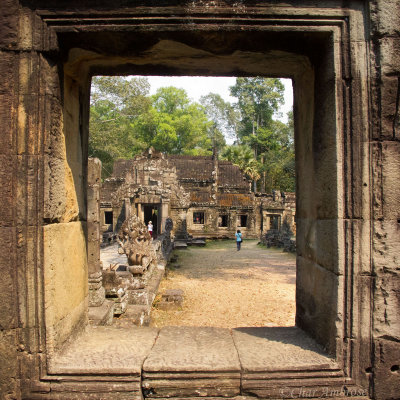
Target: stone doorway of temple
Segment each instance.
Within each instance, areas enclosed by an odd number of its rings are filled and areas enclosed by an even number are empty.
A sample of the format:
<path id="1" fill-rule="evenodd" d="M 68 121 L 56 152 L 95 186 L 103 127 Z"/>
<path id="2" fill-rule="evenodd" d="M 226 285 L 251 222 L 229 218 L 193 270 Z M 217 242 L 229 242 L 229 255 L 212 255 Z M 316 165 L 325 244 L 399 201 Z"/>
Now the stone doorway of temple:
<path id="1" fill-rule="evenodd" d="M 144 206 L 143 204 L 144 222 L 148 226 L 149 221 L 152 221 L 153 227 L 153 235 L 155 236 L 160 233 L 160 228 L 161 224 L 159 223 L 160 211 L 159 213 L 160 208 L 159 204 L 145 204 Z"/>

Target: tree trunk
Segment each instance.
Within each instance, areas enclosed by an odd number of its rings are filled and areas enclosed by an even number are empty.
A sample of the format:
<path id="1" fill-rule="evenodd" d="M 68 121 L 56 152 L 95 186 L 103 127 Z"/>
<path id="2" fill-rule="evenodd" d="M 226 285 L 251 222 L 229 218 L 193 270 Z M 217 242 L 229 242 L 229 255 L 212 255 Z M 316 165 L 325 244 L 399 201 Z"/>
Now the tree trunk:
<path id="1" fill-rule="evenodd" d="M 261 192 L 265 192 L 266 182 L 266 172 L 264 169 L 263 174 L 262 183 Z M 261 163 L 264 168 L 264 156 L 261 156 Z"/>

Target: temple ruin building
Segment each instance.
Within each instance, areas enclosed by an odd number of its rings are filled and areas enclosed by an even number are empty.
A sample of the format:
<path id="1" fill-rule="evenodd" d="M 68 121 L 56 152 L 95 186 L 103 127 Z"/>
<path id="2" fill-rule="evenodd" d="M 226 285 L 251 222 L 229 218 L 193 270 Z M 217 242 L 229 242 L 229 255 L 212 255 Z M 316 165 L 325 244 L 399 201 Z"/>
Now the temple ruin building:
<path id="1" fill-rule="evenodd" d="M 398 0 L 239 0 L 162 0 L 158 1 L 128 0 L 1 0 L 0 5 L 0 127 L 0 224 L 2 243 L 0 255 L 0 397 L 7 399 L 65 399 L 220 398 L 345 398 L 386 400 L 399 398 L 400 389 L 400 227 L 400 37 L 400 9 Z M 99 304 L 103 301 L 96 248 L 90 244 L 97 215 L 87 216 L 95 205 L 88 202 L 88 191 L 98 189 L 87 184 L 90 88 L 92 75 L 259 76 L 285 77 L 293 79 L 296 168 L 296 326 L 291 328 L 244 328 L 230 331 L 219 328 L 182 327 L 121 329 L 88 325 L 89 302 Z M 184 209 L 190 200 L 178 193 Z"/>
<path id="2" fill-rule="evenodd" d="M 121 225 L 127 217 L 133 214 L 146 224 L 151 220 L 156 234 L 161 234 L 166 218 L 171 217 L 174 224 L 173 234 L 177 240 L 184 240 L 188 237 L 223 238 L 234 238 L 235 230 L 240 229 L 246 238 L 259 238 L 264 233 L 272 229 L 279 230 L 283 222 L 295 231 L 295 194 L 275 191 L 271 194 L 254 194 L 250 189 L 250 183 L 238 167 L 227 161 L 218 160 L 216 156 L 165 155 L 152 149 L 130 160 L 119 160 L 115 162 L 112 176 L 103 182 L 100 194 L 100 213 L 101 229 L 103 233 L 118 231 Z"/>

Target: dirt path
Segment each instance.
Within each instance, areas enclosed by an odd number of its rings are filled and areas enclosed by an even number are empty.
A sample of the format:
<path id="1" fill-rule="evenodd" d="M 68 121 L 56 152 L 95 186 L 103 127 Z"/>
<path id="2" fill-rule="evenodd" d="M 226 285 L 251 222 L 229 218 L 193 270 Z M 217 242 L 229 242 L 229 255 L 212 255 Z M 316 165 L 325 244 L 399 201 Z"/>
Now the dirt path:
<path id="1" fill-rule="evenodd" d="M 235 241 L 211 242 L 204 248 L 191 247 L 186 250 L 175 251 L 178 256 L 176 264 L 181 267 L 174 269 L 170 269 L 167 276 L 161 284 L 159 293 L 163 293 L 167 289 L 182 289 L 184 293 L 184 302 L 181 310 L 173 311 L 163 311 L 157 309 L 157 299 L 152 312 L 152 325 L 157 327 L 168 326 L 215 326 L 229 328 L 244 326 L 293 326 L 295 315 L 295 256 L 275 249 L 268 249 L 257 244 L 257 240 L 244 241 L 241 252 L 236 251 Z"/>

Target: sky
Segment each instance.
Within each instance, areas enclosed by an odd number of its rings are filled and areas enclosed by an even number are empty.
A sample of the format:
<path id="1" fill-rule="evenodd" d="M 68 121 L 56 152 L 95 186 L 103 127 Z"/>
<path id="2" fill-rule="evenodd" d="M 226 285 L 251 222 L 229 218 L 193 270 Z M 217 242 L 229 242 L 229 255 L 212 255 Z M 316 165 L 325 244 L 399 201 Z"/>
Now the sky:
<path id="1" fill-rule="evenodd" d="M 159 87 L 172 86 L 179 88 L 185 89 L 191 99 L 195 101 L 199 101 L 200 97 L 208 94 L 211 92 L 219 94 L 224 100 L 232 103 L 236 101 L 236 99 L 230 96 L 229 87 L 234 85 L 236 78 L 234 77 L 202 77 L 184 76 L 180 77 L 174 76 L 147 76 L 147 77 L 151 86 L 150 94 L 154 94 Z M 281 109 L 282 117 L 277 118 L 284 122 L 287 122 L 286 113 L 291 110 L 293 102 L 293 96 L 292 81 L 289 79 L 281 79 L 285 87 L 285 104 Z"/>

